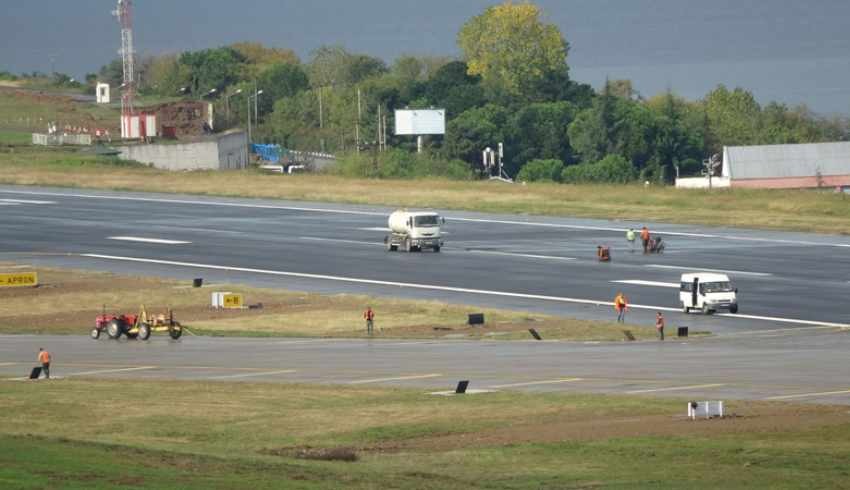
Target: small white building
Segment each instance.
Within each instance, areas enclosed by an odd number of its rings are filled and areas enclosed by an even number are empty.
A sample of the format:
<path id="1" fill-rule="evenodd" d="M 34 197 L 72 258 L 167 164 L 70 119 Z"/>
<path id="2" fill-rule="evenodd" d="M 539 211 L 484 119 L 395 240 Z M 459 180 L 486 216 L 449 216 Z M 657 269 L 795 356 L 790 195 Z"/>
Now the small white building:
<path id="1" fill-rule="evenodd" d="M 110 88 L 109 84 L 103 83 L 97 83 L 96 88 L 96 102 L 99 104 L 109 104 L 111 100 L 110 97 Z"/>

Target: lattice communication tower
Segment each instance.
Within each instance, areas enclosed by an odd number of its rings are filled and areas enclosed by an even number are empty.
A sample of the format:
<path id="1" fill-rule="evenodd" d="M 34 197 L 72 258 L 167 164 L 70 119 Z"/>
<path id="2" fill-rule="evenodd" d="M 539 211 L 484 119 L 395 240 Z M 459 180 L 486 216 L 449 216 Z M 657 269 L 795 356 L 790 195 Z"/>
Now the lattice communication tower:
<path id="1" fill-rule="evenodd" d="M 119 52 L 122 56 L 123 66 L 122 105 L 122 121 L 128 121 L 130 116 L 134 116 L 135 74 L 135 53 L 133 39 L 132 12 L 132 0 L 118 0 L 117 5 L 117 9 L 113 11 L 113 14 L 118 20 L 121 25 L 122 48 Z"/>

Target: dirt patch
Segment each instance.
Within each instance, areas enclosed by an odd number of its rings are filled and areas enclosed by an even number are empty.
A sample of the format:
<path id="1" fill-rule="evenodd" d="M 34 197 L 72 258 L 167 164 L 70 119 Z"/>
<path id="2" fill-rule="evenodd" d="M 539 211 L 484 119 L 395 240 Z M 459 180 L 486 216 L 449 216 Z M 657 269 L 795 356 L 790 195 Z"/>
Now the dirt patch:
<path id="1" fill-rule="evenodd" d="M 554 443 L 566 441 L 581 441 L 602 440 L 648 436 L 716 436 L 720 434 L 733 434 L 759 432 L 784 432 L 850 423 L 850 412 L 844 406 L 803 406 L 754 402 L 744 410 L 723 419 L 698 420 L 692 421 L 681 415 L 639 415 L 619 418 L 601 417 L 591 413 L 580 415 L 568 412 L 535 419 L 524 423 L 514 423 L 502 428 L 476 430 L 474 433 L 450 434 L 423 437 L 358 448 L 362 452 L 431 451 L 437 452 L 457 450 L 473 447 L 488 447 L 530 443 Z"/>
<path id="2" fill-rule="evenodd" d="M 267 455 L 287 457 L 312 460 L 335 461 L 354 462 L 358 460 L 357 452 L 354 448 L 347 447 L 317 448 L 309 446 L 300 446 L 298 447 L 288 447 L 262 450 L 258 453 Z"/>

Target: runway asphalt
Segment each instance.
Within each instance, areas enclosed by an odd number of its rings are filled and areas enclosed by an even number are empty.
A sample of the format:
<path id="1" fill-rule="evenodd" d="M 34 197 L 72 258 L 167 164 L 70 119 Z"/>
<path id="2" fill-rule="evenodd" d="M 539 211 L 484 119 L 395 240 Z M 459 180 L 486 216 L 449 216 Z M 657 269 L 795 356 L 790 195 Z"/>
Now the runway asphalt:
<path id="1" fill-rule="evenodd" d="M 704 371 L 710 367 L 758 372 L 777 370 L 777 376 L 788 377 L 787 357 L 810 352 L 815 376 L 837 374 L 821 367 L 846 339 L 845 328 L 850 321 L 845 301 L 850 291 L 850 237 L 633 222 L 504 215 L 446 211 L 446 245 L 441 253 L 387 253 L 382 243 L 390 209 L 366 206 L 63 189 L 0 186 L 0 258 L 44 266 L 70 267 L 223 282 L 321 292 L 354 292 L 534 311 L 593 319 L 613 319 L 612 296 L 621 289 L 633 304 L 628 320 L 651 325 L 656 310 L 664 311 L 670 327 L 683 326 L 729 338 L 720 343 L 689 343 L 678 352 L 673 347 L 566 344 L 558 343 L 503 345 L 495 343 L 423 343 L 439 347 L 399 349 L 377 341 L 352 351 L 386 351 L 394 371 L 460 376 L 462 369 L 439 369 L 445 359 L 409 353 L 451 353 L 464 345 L 461 359 L 480 358 L 482 363 L 473 374 L 486 372 L 488 363 L 507 363 L 510 372 L 492 379 L 495 384 L 520 383 L 527 364 L 535 379 L 556 376 L 615 379 L 618 373 L 605 371 L 599 362 L 571 364 L 572 359 L 618 359 L 638 365 L 642 356 L 664 364 L 647 371 L 648 380 L 664 381 L 661 371 L 681 371 L 690 365 L 700 379 L 691 384 L 712 385 Z M 677 285 L 681 272 L 707 269 L 727 271 L 739 290 L 739 315 L 680 314 Z M 663 236 L 669 247 L 664 255 L 632 254 L 624 237 L 626 228 L 646 225 Z M 823 387 L 806 379 L 795 385 L 776 385 L 763 394 L 781 396 L 794 389 L 840 391 L 842 379 L 822 379 Z M 96 357 L 118 348 L 110 365 L 140 366 L 138 361 L 120 356 L 151 347 L 88 345 Z M 351 348 L 352 342 L 316 342 L 294 350 L 316 355 L 326 348 L 333 354 L 331 367 L 347 373 L 345 364 L 337 366 L 337 351 Z M 178 347 L 237 349 L 241 342 L 275 345 L 273 341 L 246 341 L 191 338 Z M 778 358 L 747 356 L 748 349 L 763 352 L 764 339 L 776 338 Z M 613 262 L 599 264 L 594 256 L 598 244 L 612 246 Z M 752 375 L 740 390 L 755 393 L 759 375 Z M 367 364 L 364 376 L 387 377 Z M 130 372 L 134 376 L 150 376 L 160 368 Z M 418 363 L 399 371 L 394 360 Z M 198 363 L 214 356 L 200 349 Z M 536 365 L 541 349 L 552 352 Z M 533 349 L 535 362 L 529 365 L 528 349 Z M 752 334 L 761 340 L 737 341 Z M 494 360 L 487 354 L 507 350 Z M 582 386 L 592 390 L 594 385 L 582 380 Z M 806 344 L 818 338 L 823 345 Z M 233 367 L 252 367 L 240 362 Z"/>

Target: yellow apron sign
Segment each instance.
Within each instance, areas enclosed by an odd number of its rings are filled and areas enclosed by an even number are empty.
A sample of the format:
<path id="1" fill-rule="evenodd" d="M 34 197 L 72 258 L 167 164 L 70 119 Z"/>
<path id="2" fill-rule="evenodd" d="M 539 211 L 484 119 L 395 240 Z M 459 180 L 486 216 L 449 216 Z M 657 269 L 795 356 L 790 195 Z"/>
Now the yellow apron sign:
<path id="1" fill-rule="evenodd" d="M 223 308 L 243 308 L 243 296 L 240 294 L 224 294 L 223 297 Z"/>
<path id="2" fill-rule="evenodd" d="M 21 273 L 0 273 L 0 287 L 32 287 L 38 285 L 38 280 L 37 273 L 33 272 L 25 272 Z"/>

